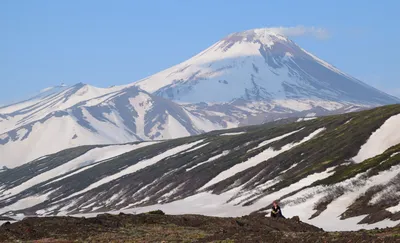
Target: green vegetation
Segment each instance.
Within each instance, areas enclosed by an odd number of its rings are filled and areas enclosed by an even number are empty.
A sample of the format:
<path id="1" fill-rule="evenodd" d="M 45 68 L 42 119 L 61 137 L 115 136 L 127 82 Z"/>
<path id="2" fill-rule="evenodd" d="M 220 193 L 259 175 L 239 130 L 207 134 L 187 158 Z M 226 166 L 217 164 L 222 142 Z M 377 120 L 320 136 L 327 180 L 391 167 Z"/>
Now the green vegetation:
<path id="1" fill-rule="evenodd" d="M 163 211 L 159 210 L 154 210 L 156 211 L 151 211 L 146 213 L 146 214 L 159 215 L 165 215 L 165 213 Z"/>

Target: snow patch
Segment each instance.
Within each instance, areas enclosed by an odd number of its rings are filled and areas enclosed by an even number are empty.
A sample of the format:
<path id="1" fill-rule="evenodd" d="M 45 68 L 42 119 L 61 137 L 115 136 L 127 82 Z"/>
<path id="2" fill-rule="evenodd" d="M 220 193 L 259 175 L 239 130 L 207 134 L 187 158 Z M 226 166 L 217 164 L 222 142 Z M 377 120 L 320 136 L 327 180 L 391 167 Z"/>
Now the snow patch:
<path id="1" fill-rule="evenodd" d="M 249 150 L 248 152 L 250 152 L 254 150 L 258 149 L 267 145 L 271 143 L 282 139 L 291 135 L 300 131 L 305 128 L 300 129 L 292 132 L 290 132 L 288 133 L 271 139 L 264 141 L 258 145 L 258 146 L 254 148 Z"/>
<path id="2" fill-rule="evenodd" d="M 359 152 L 353 159 L 356 163 L 360 163 L 368 159 L 376 156 L 382 153 L 391 147 L 400 143 L 400 132 L 399 128 L 400 122 L 400 114 L 393 116 L 386 120 L 382 126 L 372 134 L 368 140 L 361 148 Z"/>
<path id="3" fill-rule="evenodd" d="M 292 166 L 285 170 L 280 173 L 281 174 L 283 174 L 292 169 L 298 165 L 298 163 L 293 164 Z"/>
<path id="4" fill-rule="evenodd" d="M 394 153 L 390 156 L 393 157 L 397 155 L 400 154 L 400 152 L 395 152 L 397 153 Z"/>
<path id="5" fill-rule="evenodd" d="M 29 208 L 39 204 L 47 200 L 49 195 L 54 192 L 54 190 L 45 194 L 39 195 L 31 196 L 21 199 L 14 203 L 10 205 L 0 209 L 0 214 L 5 213 L 3 212 L 14 211 Z"/>
<path id="6" fill-rule="evenodd" d="M 395 213 L 396 213 L 400 212 L 400 202 L 398 205 L 391 207 L 387 208 L 386 210 L 394 214 Z"/>
<path id="7" fill-rule="evenodd" d="M 316 117 L 306 117 L 304 118 L 300 118 L 297 120 L 295 121 L 298 122 L 305 121 L 314 120 L 318 118 Z"/>
<path id="8" fill-rule="evenodd" d="M 199 163 L 192 167 L 185 170 L 188 171 L 193 170 L 193 169 L 202 165 L 206 163 L 208 163 L 218 159 L 229 154 L 229 152 L 231 151 L 228 150 L 224 151 L 220 154 L 212 157 L 207 160 L 207 161 Z"/>
<path id="9" fill-rule="evenodd" d="M 247 132 L 231 132 L 233 133 L 228 133 L 220 134 L 220 136 L 234 136 L 244 134 Z"/>
<path id="10" fill-rule="evenodd" d="M 192 152 L 208 145 L 210 143 L 208 142 L 206 143 L 205 143 L 193 148 L 186 151 L 184 152 L 187 153 Z"/>

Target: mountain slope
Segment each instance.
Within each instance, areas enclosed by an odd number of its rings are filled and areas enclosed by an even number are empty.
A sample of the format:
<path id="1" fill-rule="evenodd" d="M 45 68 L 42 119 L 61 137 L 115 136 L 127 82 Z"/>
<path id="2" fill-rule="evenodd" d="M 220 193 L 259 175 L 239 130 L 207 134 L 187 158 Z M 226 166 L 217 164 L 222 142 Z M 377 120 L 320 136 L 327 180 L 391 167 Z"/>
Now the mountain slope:
<path id="1" fill-rule="evenodd" d="M 247 101 L 267 101 L 272 104 L 282 102 L 282 100 L 325 101 L 332 101 L 342 104 L 349 103 L 371 105 L 380 105 L 398 103 L 399 99 L 385 94 L 346 74 L 329 64 L 304 50 L 287 38 L 268 29 L 256 29 L 247 31 L 231 34 L 197 55 L 182 63 L 138 82 L 138 86 L 145 90 L 172 100 L 192 103 L 203 102 L 228 102 L 238 99 L 243 99 Z"/>
<path id="2" fill-rule="evenodd" d="M 98 89 L 87 85 L 80 84 L 40 99 L 36 99 L 19 104 L 22 109 L 15 110 L 14 106 L 3 108 L 0 112 L 8 112 L 0 121 L 3 131 L 0 130 L 0 151 L 2 158 L 0 165 L 14 167 L 47 154 L 52 153 L 68 148 L 80 145 L 125 143 L 134 141 L 167 139 L 195 135 L 203 132 L 207 129 L 211 130 L 226 127 L 225 122 L 220 120 L 213 122 L 191 113 L 182 107 L 170 101 L 150 94 L 135 87 L 116 89 Z M 24 151 L 24 153 L 19 153 L 15 151 Z"/>
<path id="3" fill-rule="evenodd" d="M 311 120 L 289 123 L 283 121 L 225 131 L 217 131 L 197 136 L 182 138 L 161 142 L 105 146 L 93 146 L 79 147 L 56 153 L 16 168 L 0 172 L 0 215 L 8 216 L 25 215 L 43 215 L 88 214 L 107 211 L 143 212 L 159 208 L 171 214 L 193 213 L 217 216 L 240 216 L 255 212 L 268 212 L 270 203 L 274 200 L 280 200 L 285 216 L 299 215 L 301 220 L 329 230 L 343 230 L 394 226 L 400 223 L 399 175 L 400 171 L 400 134 L 397 126 L 400 122 L 400 105 L 392 105 L 356 113 L 316 118 Z"/>

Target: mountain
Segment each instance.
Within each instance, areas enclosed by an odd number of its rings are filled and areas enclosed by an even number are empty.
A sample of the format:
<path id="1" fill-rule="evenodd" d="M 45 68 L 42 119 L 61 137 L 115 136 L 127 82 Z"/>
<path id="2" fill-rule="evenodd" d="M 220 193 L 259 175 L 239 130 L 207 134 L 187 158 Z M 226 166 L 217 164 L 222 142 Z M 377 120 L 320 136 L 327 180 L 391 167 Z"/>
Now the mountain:
<path id="1" fill-rule="evenodd" d="M 108 89 L 102 89 L 83 84 L 79 84 L 53 92 L 47 90 L 45 95 L 41 94 L 29 100 L 0 109 L 0 152 L 2 156 L 1 166 L 14 167 L 48 154 L 79 145 L 125 143 L 135 141 L 167 139 L 199 134 L 211 129 L 220 129 L 228 126 L 224 121 L 216 119 L 212 122 L 191 112 L 175 103 L 148 93 L 135 87 L 115 87 Z"/>
<path id="2" fill-rule="evenodd" d="M 49 154 L 80 145 L 109 144 L 124 143 L 138 141 L 161 140 L 196 135 L 211 131 L 258 124 L 290 118 L 311 119 L 315 117 L 357 111 L 385 104 L 399 103 L 400 100 L 377 90 L 346 74 L 302 49 L 286 37 L 272 32 L 268 29 L 256 29 L 230 35 L 194 57 L 180 64 L 133 84 L 100 88 L 81 83 L 71 86 L 60 85 L 42 90 L 38 95 L 24 101 L 0 108 L 0 166 L 14 167 Z"/>
<path id="3" fill-rule="evenodd" d="M 400 224 L 400 132 L 398 128 L 400 121 L 400 105 L 390 105 L 360 112 L 329 116 L 291 122 L 282 120 L 262 125 L 215 131 L 195 136 L 162 141 L 128 143 L 123 145 L 97 145 L 76 147 L 48 155 L 21 166 L 0 172 L 0 216 L 20 218 L 24 216 L 67 215 L 90 215 L 102 212 L 143 212 L 160 209 L 170 214 L 202 214 L 212 216 L 241 216 L 253 213 L 268 213 L 272 200 L 279 200 L 285 217 L 298 215 L 302 221 L 330 230 L 346 230 L 392 226 Z"/>
<path id="4" fill-rule="evenodd" d="M 238 99 L 248 101 L 265 101 L 271 104 L 285 106 L 296 101 L 309 105 L 315 103 L 324 107 L 331 105 L 327 101 L 333 102 L 337 105 L 346 103 L 372 105 L 380 105 L 398 103 L 399 99 L 386 94 L 344 73 L 333 66 L 306 51 L 284 36 L 267 29 L 255 29 L 229 35 L 197 55 L 182 63 L 140 81 L 136 85 L 147 91 L 172 100 L 191 103 L 206 102 L 230 102 Z"/>

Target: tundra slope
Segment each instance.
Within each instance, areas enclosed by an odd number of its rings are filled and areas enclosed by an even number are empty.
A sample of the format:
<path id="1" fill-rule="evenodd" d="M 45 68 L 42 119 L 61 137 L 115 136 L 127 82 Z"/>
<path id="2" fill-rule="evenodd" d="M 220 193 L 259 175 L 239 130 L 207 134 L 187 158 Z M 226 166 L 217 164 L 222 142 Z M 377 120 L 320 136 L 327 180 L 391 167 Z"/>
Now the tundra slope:
<path id="1" fill-rule="evenodd" d="M 127 85 L 99 88 L 81 83 L 70 87 L 64 85 L 43 90 L 40 94 L 30 99 L 8 106 L 0 108 L 0 166 L 15 167 L 42 156 L 75 146 L 84 145 L 121 143 L 136 141 L 168 139 L 200 134 L 208 131 L 262 123 L 290 117 L 311 117 L 349 112 L 381 105 L 400 103 L 399 99 L 386 94 L 367 85 L 336 68 L 306 51 L 287 38 L 268 29 L 257 29 L 232 34 L 222 39 L 199 54 L 182 63 L 144 79 Z M 54 144 L 54 135 L 58 141 Z"/>
<path id="2" fill-rule="evenodd" d="M 392 226 L 399 224 L 400 216 L 400 133 L 398 129 L 400 122 L 400 105 L 391 105 L 360 112 L 316 118 L 312 120 L 289 123 L 282 121 L 260 125 L 207 133 L 197 136 L 176 139 L 160 142 L 117 145 L 87 146 L 73 148 L 47 156 L 21 166 L 0 173 L 0 214 L 9 217 L 22 217 L 26 215 L 89 215 L 101 212 L 143 212 L 159 208 L 170 214 L 201 214 L 213 216 L 241 216 L 256 212 L 268 213 L 270 203 L 274 200 L 280 201 L 287 216 L 299 215 L 302 221 L 330 230 L 346 230 Z M 118 146 L 124 146 L 116 153 Z"/>

